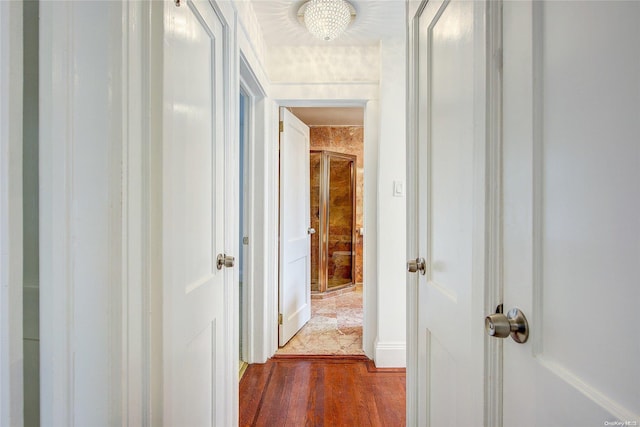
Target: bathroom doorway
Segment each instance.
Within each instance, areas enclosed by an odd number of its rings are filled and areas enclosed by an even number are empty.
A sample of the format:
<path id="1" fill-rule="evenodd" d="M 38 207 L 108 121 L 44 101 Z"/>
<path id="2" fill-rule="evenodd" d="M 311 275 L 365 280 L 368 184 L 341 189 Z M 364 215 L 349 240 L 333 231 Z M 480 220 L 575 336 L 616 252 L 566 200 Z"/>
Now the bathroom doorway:
<path id="1" fill-rule="evenodd" d="M 364 110 L 360 107 L 321 108 L 293 107 L 287 109 L 309 127 L 310 150 L 309 155 L 310 234 L 311 292 L 311 319 L 292 339 L 277 351 L 278 355 L 316 354 L 321 355 L 364 355 L 362 340 L 363 332 L 363 280 L 363 264 L 364 216 L 363 205 L 364 183 Z"/>

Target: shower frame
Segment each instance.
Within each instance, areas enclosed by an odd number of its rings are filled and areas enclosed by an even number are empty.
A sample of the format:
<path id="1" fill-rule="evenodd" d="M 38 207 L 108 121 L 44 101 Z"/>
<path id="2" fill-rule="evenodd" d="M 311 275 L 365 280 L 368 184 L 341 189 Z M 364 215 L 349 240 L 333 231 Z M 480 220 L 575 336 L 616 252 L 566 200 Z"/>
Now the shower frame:
<path id="1" fill-rule="evenodd" d="M 319 246 L 318 257 L 318 291 L 312 291 L 312 294 L 322 294 L 328 291 L 334 291 L 355 285 L 356 244 L 357 240 L 356 214 L 357 200 L 356 193 L 357 189 L 356 174 L 357 156 L 325 150 L 310 150 L 310 154 L 320 154 L 321 158 L 320 163 L 319 219 L 318 242 Z M 330 208 L 329 204 L 330 188 L 330 162 L 331 158 L 336 158 L 350 161 L 350 175 L 352 208 L 351 231 L 351 282 L 329 288 L 328 284 L 329 280 L 328 274 L 329 266 L 329 228 Z"/>

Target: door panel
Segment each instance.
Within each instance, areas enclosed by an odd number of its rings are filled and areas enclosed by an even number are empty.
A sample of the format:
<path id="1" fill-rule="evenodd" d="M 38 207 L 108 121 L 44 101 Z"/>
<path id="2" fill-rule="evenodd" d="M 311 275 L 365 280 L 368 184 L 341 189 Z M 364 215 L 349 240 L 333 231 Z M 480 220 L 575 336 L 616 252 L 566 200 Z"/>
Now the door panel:
<path id="1" fill-rule="evenodd" d="M 530 342 L 520 346 L 508 341 L 504 347 L 504 425 L 604 425 L 607 420 L 640 423 L 640 366 L 640 342 L 628 326 L 636 323 L 635 314 L 640 296 L 636 271 L 640 259 L 640 100 L 640 57 L 638 53 L 640 3 L 634 2 L 504 2 L 504 256 L 505 310 L 517 305 L 527 314 L 531 329 Z"/>
<path id="2" fill-rule="evenodd" d="M 164 91 L 163 198 L 163 306 L 164 420 L 167 425 L 223 425 L 224 406 L 226 375 L 224 371 L 224 326 L 223 307 L 225 272 L 216 268 L 216 254 L 224 252 L 224 156 L 223 61 L 223 25 L 208 2 L 185 2 L 180 8 L 167 1 L 165 8 Z"/>
<path id="3" fill-rule="evenodd" d="M 310 150 L 309 128 L 285 108 L 281 109 L 283 128 L 280 137 L 280 272 L 279 295 L 279 309 L 282 316 L 282 321 L 279 327 L 279 345 L 284 346 L 311 317 L 310 237 L 307 231 L 310 226 Z"/>
<path id="4" fill-rule="evenodd" d="M 482 289 L 483 283 L 475 267 L 483 262 L 483 251 L 474 250 L 483 242 L 483 226 L 474 223 L 474 217 L 482 216 L 484 193 L 482 177 L 483 163 L 477 162 L 476 157 L 483 149 L 482 123 L 476 115 L 476 106 L 484 88 L 481 77 L 483 56 L 474 49 L 479 40 L 483 40 L 480 16 L 484 13 L 484 2 L 429 1 L 420 15 L 418 46 L 419 105 L 418 112 L 418 208 L 419 254 L 426 259 L 426 275 L 419 275 L 418 344 L 418 424 L 437 426 L 476 425 L 482 418 L 482 363 L 482 330 L 474 326 L 473 312 L 478 301 L 476 289 Z"/>

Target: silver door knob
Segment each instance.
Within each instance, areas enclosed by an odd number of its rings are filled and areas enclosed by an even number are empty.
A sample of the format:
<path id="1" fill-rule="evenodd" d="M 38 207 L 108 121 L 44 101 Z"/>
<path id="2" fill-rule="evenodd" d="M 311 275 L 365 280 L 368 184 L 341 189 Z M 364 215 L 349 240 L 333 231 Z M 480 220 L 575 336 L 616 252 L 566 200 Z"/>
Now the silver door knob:
<path id="1" fill-rule="evenodd" d="M 218 254 L 217 259 L 217 269 L 220 270 L 224 267 L 230 268 L 235 266 L 235 257 L 224 254 Z"/>
<path id="2" fill-rule="evenodd" d="M 315 234 L 316 232 L 315 228 L 311 227 L 309 227 L 307 231 L 309 235 Z"/>
<path id="3" fill-rule="evenodd" d="M 517 343 L 524 343 L 527 341 L 529 334 L 529 329 L 527 320 L 523 313 L 517 308 L 513 308 L 508 312 L 506 316 L 502 313 L 498 313 L 490 315 L 485 318 L 485 328 L 488 334 L 489 335 L 498 338 L 505 338 L 509 336 Z"/>
<path id="4" fill-rule="evenodd" d="M 417 258 L 414 260 L 409 260 L 407 263 L 407 271 L 413 273 L 420 272 L 423 276 L 426 272 L 426 264 L 424 258 Z"/>

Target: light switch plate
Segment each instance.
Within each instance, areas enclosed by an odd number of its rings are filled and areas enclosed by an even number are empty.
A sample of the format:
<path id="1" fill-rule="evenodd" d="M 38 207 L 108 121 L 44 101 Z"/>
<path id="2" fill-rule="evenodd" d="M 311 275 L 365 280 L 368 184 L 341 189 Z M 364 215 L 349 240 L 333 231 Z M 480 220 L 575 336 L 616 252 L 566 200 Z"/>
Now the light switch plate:
<path id="1" fill-rule="evenodd" d="M 393 196 L 396 197 L 403 197 L 404 195 L 404 183 L 405 182 L 396 180 L 393 184 Z"/>

